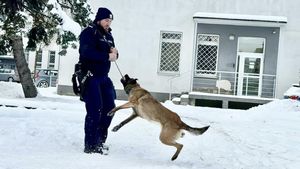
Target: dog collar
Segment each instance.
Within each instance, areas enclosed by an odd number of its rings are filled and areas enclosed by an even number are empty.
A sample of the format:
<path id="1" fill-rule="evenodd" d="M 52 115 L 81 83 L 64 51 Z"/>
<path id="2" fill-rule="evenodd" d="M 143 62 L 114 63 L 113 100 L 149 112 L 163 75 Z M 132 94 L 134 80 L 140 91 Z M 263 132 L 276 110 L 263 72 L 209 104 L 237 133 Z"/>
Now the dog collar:
<path id="1" fill-rule="evenodd" d="M 126 87 L 124 89 L 127 95 L 128 93 L 128 96 L 130 92 L 135 85 L 133 84 L 130 84 L 126 85 Z"/>

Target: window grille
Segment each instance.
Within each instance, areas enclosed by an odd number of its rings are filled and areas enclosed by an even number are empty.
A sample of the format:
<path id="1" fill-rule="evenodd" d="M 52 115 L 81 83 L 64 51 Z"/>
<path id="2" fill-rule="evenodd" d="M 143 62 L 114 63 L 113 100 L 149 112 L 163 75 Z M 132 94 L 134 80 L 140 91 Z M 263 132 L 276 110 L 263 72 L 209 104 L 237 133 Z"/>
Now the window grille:
<path id="1" fill-rule="evenodd" d="M 197 34 L 197 39 L 196 66 L 196 73 L 194 74 L 201 76 L 212 76 L 216 75 L 217 66 L 217 62 L 219 45 L 219 35 Z"/>
<path id="2" fill-rule="evenodd" d="M 159 68 L 159 72 L 164 73 L 179 73 L 180 52 L 181 50 L 182 33 L 174 32 L 161 32 L 161 36 L 160 53 Z"/>
<path id="3" fill-rule="evenodd" d="M 48 69 L 54 69 L 55 65 L 55 51 L 49 51 L 48 67 Z"/>

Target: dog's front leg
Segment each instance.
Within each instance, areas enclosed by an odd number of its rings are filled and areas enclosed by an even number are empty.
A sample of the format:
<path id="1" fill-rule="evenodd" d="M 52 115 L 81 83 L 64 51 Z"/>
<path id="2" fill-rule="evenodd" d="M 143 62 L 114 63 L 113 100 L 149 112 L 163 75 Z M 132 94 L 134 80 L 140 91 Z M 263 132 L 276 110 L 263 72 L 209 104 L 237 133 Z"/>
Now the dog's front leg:
<path id="1" fill-rule="evenodd" d="M 111 110 L 108 114 L 108 116 L 112 116 L 116 113 L 115 112 L 121 109 L 124 109 L 134 107 L 134 104 L 132 102 L 128 102 L 120 106 L 118 106 Z"/>
<path id="2" fill-rule="evenodd" d="M 132 116 L 130 116 L 119 124 L 115 126 L 112 130 L 114 132 L 118 131 L 119 129 L 129 122 L 134 119 L 138 116 L 133 107 L 134 112 L 130 115 Z"/>

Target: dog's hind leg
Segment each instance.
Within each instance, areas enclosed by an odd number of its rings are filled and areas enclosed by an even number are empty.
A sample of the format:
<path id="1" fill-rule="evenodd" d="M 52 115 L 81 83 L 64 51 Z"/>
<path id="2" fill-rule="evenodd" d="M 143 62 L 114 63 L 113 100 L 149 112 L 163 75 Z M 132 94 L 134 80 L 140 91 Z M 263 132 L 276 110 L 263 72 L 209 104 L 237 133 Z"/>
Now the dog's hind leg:
<path id="1" fill-rule="evenodd" d="M 134 119 L 138 116 L 136 112 L 135 114 L 135 110 L 131 115 L 132 116 L 130 116 L 119 124 L 114 127 L 113 127 L 112 131 L 115 132 L 117 131 L 123 126 L 129 122 Z"/>
<path id="2" fill-rule="evenodd" d="M 175 129 L 165 128 L 163 127 L 161 132 L 160 135 L 160 140 L 162 143 L 167 145 L 176 147 L 176 149 L 177 149 L 175 153 L 172 157 L 171 159 L 172 161 L 176 159 L 178 156 L 180 152 L 183 147 L 183 145 L 176 142 L 175 140 L 177 139 L 178 133 L 179 132 L 181 132 L 177 130 L 179 129 Z"/>

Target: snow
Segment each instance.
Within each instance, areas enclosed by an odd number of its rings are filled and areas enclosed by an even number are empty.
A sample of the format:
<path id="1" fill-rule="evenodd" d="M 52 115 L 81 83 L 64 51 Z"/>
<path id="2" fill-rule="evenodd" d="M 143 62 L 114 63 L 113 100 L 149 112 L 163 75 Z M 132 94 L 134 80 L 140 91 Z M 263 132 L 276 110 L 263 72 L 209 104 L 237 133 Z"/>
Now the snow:
<path id="1" fill-rule="evenodd" d="M 80 35 L 81 29 L 80 25 L 67 15 L 65 11 L 63 11 L 61 7 L 56 1 L 57 0 L 49 0 L 48 3 L 48 4 L 52 4 L 54 7 L 51 12 L 54 14 L 58 14 L 63 20 L 62 27 L 61 25 L 62 30 L 67 31 L 69 31 L 75 34 L 76 38 L 77 37 Z"/>
<path id="2" fill-rule="evenodd" d="M 293 86 L 289 88 L 284 94 L 284 96 L 298 96 L 300 99 L 300 84 L 293 84 L 295 85 L 291 85 Z"/>
<path id="3" fill-rule="evenodd" d="M 5 58 L 12 59 L 15 58 L 11 55 L 0 55 L 0 58 Z"/>
<path id="4" fill-rule="evenodd" d="M 93 168 L 110 169 L 163 169 L 167 168 L 174 169 L 283 169 L 295 169 L 300 167 L 300 124 L 300 101 L 288 99 L 278 100 L 246 110 L 236 110 L 189 106 L 175 105 L 169 101 L 163 104 L 180 115 L 183 121 L 192 126 L 202 127 L 208 125 L 212 126 L 202 136 L 195 136 L 188 133 L 177 142 L 185 144 L 177 160 L 171 161 L 171 157 L 175 151 L 174 147 L 169 147 L 160 143 L 159 138 L 160 127 L 158 125 L 139 118 L 128 124 L 115 133 L 110 131 L 107 142 L 110 147 L 110 153 L 106 156 L 95 154 L 83 154 L 83 134 L 85 112 L 84 103 L 79 101 L 78 97 L 72 96 L 61 96 L 56 94 L 56 88 L 39 88 L 39 94 L 37 98 L 25 99 L 20 84 L 16 83 L 0 82 L 0 169 L 89 169 Z M 113 120 L 111 128 L 130 115 L 131 109 L 118 111 Z M 118 106 L 126 101 L 116 100 Z M 35 109 L 27 109 L 31 106 Z"/>

